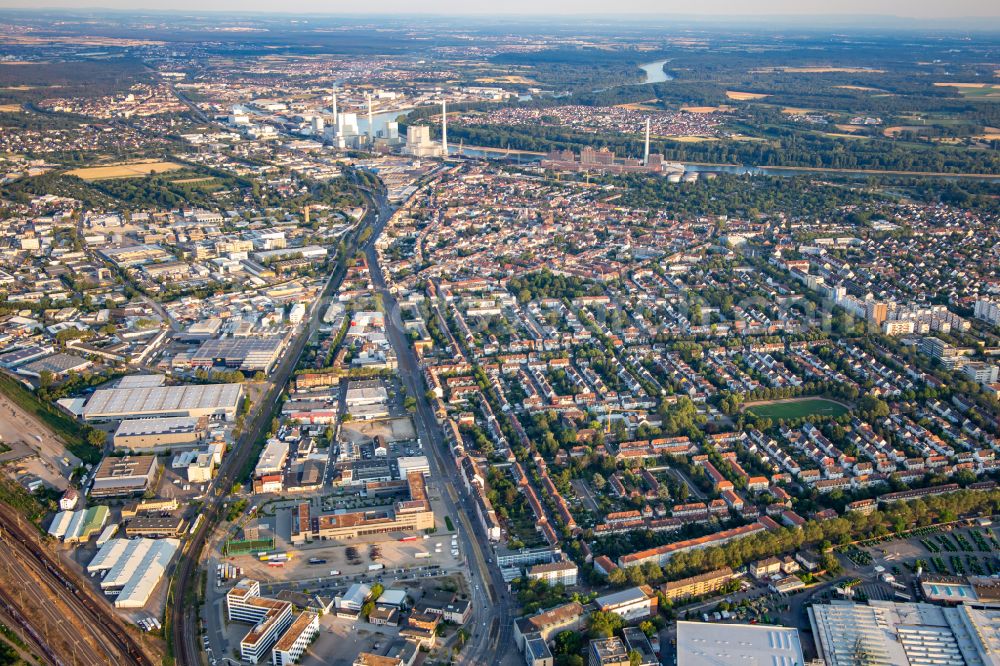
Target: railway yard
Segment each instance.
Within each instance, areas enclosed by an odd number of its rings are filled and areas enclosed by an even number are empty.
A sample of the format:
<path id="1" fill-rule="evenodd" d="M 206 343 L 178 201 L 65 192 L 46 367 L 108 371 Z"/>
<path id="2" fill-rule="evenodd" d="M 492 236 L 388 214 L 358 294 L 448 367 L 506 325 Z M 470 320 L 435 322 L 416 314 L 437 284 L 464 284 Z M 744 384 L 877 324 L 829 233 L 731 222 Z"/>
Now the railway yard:
<path id="1" fill-rule="evenodd" d="M 104 601 L 98 599 L 76 574 L 67 570 L 39 539 L 35 527 L 27 522 L 8 506 L 0 504 L 0 525 L 5 556 L 0 567 L 0 616 L 40 658 L 43 663 L 62 664 L 132 664 L 138 666 L 152 665 L 154 661 L 141 641 L 130 632 Z"/>

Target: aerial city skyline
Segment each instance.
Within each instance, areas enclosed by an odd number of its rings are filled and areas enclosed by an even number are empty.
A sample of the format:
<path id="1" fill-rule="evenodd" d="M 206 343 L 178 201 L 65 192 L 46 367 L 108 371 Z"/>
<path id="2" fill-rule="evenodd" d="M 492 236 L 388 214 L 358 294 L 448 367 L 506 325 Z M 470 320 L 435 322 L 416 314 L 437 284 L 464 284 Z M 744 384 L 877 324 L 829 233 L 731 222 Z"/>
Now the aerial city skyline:
<path id="1" fill-rule="evenodd" d="M 720 662 L 819 666 L 1000 665 L 1000 458 L 1000 35 L 994 3 L 715 3 L 695 8 L 646 2 L 471 5 L 376 3 L 351 12 L 301 0 L 282 5 L 180 4 L 0 5 L 0 533 L 8 555 L 0 566 L 0 665 L 85 664 L 440 666 L 717 666 Z"/>

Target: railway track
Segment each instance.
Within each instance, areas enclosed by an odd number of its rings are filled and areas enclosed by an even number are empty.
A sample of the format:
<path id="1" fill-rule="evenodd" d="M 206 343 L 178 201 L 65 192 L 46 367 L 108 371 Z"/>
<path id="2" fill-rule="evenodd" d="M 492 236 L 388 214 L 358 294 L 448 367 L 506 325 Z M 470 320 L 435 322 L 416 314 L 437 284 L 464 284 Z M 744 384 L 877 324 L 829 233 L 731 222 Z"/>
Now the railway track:
<path id="1" fill-rule="evenodd" d="M 96 645 L 102 650 L 109 663 L 153 666 L 153 661 L 134 637 L 129 634 L 125 627 L 101 599 L 97 599 L 84 583 L 77 580 L 74 575 L 61 567 L 57 559 L 47 551 L 39 541 L 33 525 L 25 521 L 9 506 L 0 504 L 0 524 L 6 554 L 36 577 L 56 599 L 67 607 L 75 617 L 79 625 L 87 629 Z M 50 641 L 20 612 L 10 589 L 2 589 L 0 593 L 0 601 L 7 612 L 19 622 L 54 663 L 65 663 L 55 655 Z"/>
<path id="2" fill-rule="evenodd" d="M 239 476 L 254 449 L 254 442 L 270 421 L 276 402 L 292 374 L 315 328 L 315 323 L 321 314 L 321 308 L 317 307 L 309 326 L 286 352 L 283 362 L 273 376 L 268 389 L 257 406 L 252 423 L 245 430 L 235 449 L 225 457 L 213 487 L 215 491 L 201 512 L 205 517 L 185 546 L 178 563 L 173 582 L 173 598 L 168 600 L 168 610 L 173 646 L 178 666 L 199 666 L 203 663 L 198 645 L 198 613 L 185 602 L 185 596 L 197 582 L 200 559 L 206 543 L 220 521 L 229 489 Z M 348 240 L 346 257 L 350 257 L 364 245 L 372 243 L 377 234 L 373 233 L 366 243 L 358 242 L 362 229 L 379 225 L 379 210 L 369 201 L 369 212 Z M 339 287 L 346 273 L 346 265 L 340 262 L 319 299 L 321 303 Z"/>
<path id="3" fill-rule="evenodd" d="M 43 638 L 20 612 L 14 604 L 10 595 L 4 588 L 0 588 L 0 615 L 13 625 L 19 627 L 33 647 L 39 650 L 48 662 L 57 666 L 64 666 L 64 662 L 58 657 Z"/>

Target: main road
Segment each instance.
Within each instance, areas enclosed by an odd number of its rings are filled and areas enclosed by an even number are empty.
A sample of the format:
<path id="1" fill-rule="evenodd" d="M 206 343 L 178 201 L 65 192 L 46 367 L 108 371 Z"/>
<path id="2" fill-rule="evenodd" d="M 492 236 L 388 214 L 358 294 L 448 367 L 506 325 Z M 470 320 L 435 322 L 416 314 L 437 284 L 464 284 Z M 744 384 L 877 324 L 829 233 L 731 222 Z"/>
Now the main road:
<path id="1" fill-rule="evenodd" d="M 380 292 L 385 312 L 386 333 L 397 357 L 398 373 L 408 394 L 416 399 L 414 419 L 418 434 L 425 445 L 432 479 L 438 480 L 442 491 L 440 495 L 448 514 L 460 521 L 459 537 L 469 561 L 471 599 L 474 611 L 469 629 L 471 637 L 459 656 L 459 663 L 476 664 L 500 664 L 509 651 L 512 631 L 511 614 L 515 608 L 498 568 L 492 565 L 488 539 L 479 521 L 475 519 L 475 503 L 462 483 L 441 429 L 425 395 L 420 364 L 405 332 L 395 296 L 388 288 L 374 245 L 370 242 L 365 251 L 373 285 Z M 373 240 L 380 235 L 392 212 L 383 192 L 369 192 L 378 214 L 379 223 L 372 235 Z"/>

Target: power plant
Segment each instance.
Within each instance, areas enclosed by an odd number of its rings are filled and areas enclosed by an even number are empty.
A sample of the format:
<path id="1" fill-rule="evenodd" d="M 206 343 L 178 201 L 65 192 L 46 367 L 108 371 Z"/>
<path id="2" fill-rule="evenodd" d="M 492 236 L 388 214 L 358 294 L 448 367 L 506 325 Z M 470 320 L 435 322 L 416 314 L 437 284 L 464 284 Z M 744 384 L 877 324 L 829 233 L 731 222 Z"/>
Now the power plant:
<path id="1" fill-rule="evenodd" d="M 446 101 L 442 99 L 441 108 L 441 140 L 440 144 L 431 140 L 430 135 L 430 127 L 425 125 L 410 125 L 407 129 L 406 143 L 403 148 L 403 153 L 417 157 L 440 157 L 447 158 L 449 154 L 447 140 L 447 116 Z"/>

